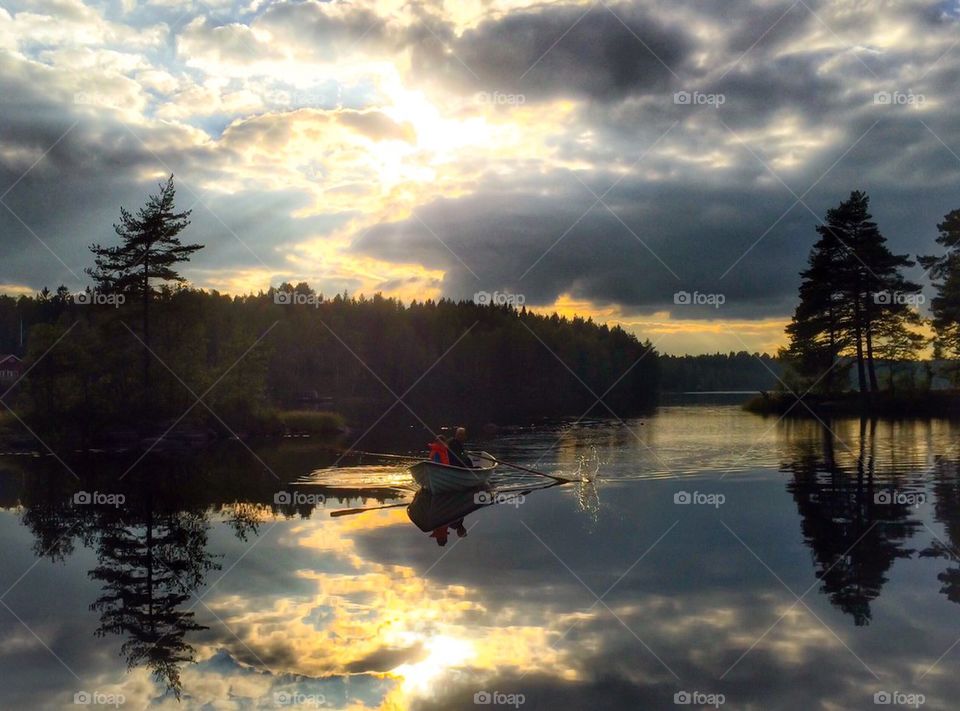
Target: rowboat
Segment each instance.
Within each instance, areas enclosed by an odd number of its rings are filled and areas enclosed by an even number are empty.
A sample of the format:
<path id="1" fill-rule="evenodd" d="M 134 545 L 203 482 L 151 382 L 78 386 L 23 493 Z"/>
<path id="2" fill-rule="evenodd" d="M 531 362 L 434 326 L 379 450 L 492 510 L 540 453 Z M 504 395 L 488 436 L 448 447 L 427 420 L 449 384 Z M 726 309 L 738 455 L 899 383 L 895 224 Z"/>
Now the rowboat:
<path id="1" fill-rule="evenodd" d="M 434 493 L 464 491 L 481 488 L 486 486 L 497 465 L 497 460 L 486 452 L 470 452 L 468 454 L 475 466 L 471 468 L 458 467 L 427 460 L 420 461 L 410 467 L 411 474 L 416 482 L 421 488 Z"/>

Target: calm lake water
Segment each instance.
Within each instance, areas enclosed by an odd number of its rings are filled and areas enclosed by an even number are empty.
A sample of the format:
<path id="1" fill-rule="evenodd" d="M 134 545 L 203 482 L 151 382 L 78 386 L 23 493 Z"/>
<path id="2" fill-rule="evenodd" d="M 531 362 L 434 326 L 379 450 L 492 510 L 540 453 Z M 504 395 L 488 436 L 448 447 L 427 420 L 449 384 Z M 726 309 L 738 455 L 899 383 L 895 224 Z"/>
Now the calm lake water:
<path id="1" fill-rule="evenodd" d="M 501 458 L 562 474 L 595 474 L 594 482 L 531 490 L 534 479 L 501 480 L 501 487 L 528 486 L 472 513 L 473 499 L 414 500 L 399 470 L 373 466 L 315 474 L 312 486 L 285 483 L 333 463 L 332 455 L 306 440 L 248 451 L 238 443 L 194 458 L 152 458 L 139 463 L 103 458 L 67 461 L 79 481 L 52 457 L 0 456 L 0 708 L 76 709 L 75 699 L 125 708 L 655 709 L 719 707 L 733 709 L 871 709 L 884 693 L 899 707 L 956 708 L 960 690 L 960 479 L 960 425 L 943 421 L 776 421 L 721 405 L 676 405 L 641 420 L 593 422 L 518 431 L 478 443 Z M 338 509 L 405 504 L 352 515 L 330 516 Z M 463 515 L 462 527 L 439 534 L 430 528 Z"/>

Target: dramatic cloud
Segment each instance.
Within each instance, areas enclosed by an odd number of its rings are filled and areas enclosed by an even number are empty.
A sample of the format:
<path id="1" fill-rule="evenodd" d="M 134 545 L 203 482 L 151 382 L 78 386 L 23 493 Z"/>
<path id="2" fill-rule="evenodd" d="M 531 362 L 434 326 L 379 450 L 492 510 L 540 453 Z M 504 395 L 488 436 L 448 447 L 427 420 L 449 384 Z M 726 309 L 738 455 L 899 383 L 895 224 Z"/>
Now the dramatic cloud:
<path id="1" fill-rule="evenodd" d="M 233 291 L 265 288 L 282 280 L 307 281 L 325 290 L 382 291 L 402 297 L 470 297 L 479 290 L 512 289 L 537 308 L 579 311 L 625 324 L 644 336 L 662 335 L 665 350 L 740 348 L 732 327 L 753 347 L 775 347 L 819 219 L 854 188 L 868 191 L 878 223 L 897 252 L 929 253 L 938 219 L 958 206 L 955 187 L 960 173 L 960 130 L 952 116 L 958 90 L 960 13 L 954 2 L 807 2 L 739 0 L 711 6 L 691 0 L 615 4 L 502 2 L 445 6 L 384 0 L 196 5 L 164 2 L 107 7 L 70 0 L 46 0 L 0 7 L 0 231 L 3 253 L 0 282 L 16 289 L 83 285 L 88 243 L 108 241 L 120 206 L 135 207 L 165 174 L 176 173 L 182 206 L 195 208 L 191 237 L 208 245 L 186 272 L 197 285 Z M 723 295 L 723 304 L 683 304 L 681 292 Z"/>
<path id="2" fill-rule="evenodd" d="M 688 58 L 693 43 L 679 27 L 663 25 L 650 9 L 642 10 L 630 5 L 606 9 L 586 9 L 576 4 L 517 11 L 485 22 L 455 38 L 450 30 L 445 39 L 432 30 L 422 31 L 414 50 L 413 69 L 419 73 L 448 75 L 456 84 L 477 91 L 520 93 L 532 98 L 583 97 L 604 101 L 617 100 L 633 94 L 667 89 L 671 77 Z"/>

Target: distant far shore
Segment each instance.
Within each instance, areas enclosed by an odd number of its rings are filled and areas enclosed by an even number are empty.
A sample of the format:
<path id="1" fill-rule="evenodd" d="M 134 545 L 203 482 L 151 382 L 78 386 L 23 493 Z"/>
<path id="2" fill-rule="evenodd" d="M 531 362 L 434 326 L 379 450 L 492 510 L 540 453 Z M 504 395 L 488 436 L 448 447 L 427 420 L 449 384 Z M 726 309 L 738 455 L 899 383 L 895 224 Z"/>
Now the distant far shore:
<path id="1" fill-rule="evenodd" d="M 779 391 L 760 393 L 744 404 L 744 409 L 754 413 L 768 415 L 782 415 L 811 418 L 838 415 L 900 417 L 941 417 L 960 418 L 960 389 L 945 389 L 922 392 L 912 391 L 900 394 L 887 391 L 876 393 L 871 397 L 863 397 L 858 391 L 832 395 L 819 395 L 809 394 L 800 398 L 791 393 Z"/>

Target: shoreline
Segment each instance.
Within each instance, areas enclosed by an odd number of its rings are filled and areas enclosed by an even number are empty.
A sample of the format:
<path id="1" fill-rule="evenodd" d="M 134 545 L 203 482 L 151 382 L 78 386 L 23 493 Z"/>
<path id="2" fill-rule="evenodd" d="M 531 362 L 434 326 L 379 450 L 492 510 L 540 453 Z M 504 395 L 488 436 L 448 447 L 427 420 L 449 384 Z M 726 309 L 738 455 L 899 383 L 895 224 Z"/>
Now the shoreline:
<path id="1" fill-rule="evenodd" d="M 756 414 L 808 418 L 839 415 L 844 416 L 879 417 L 931 417 L 951 419 L 960 419 L 960 390 L 934 390 L 926 392 L 906 392 L 902 394 L 876 393 L 863 397 L 857 391 L 833 395 L 818 395 L 810 394 L 799 397 L 791 393 L 781 392 L 761 392 L 743 404 L 743 409 Z"/>

